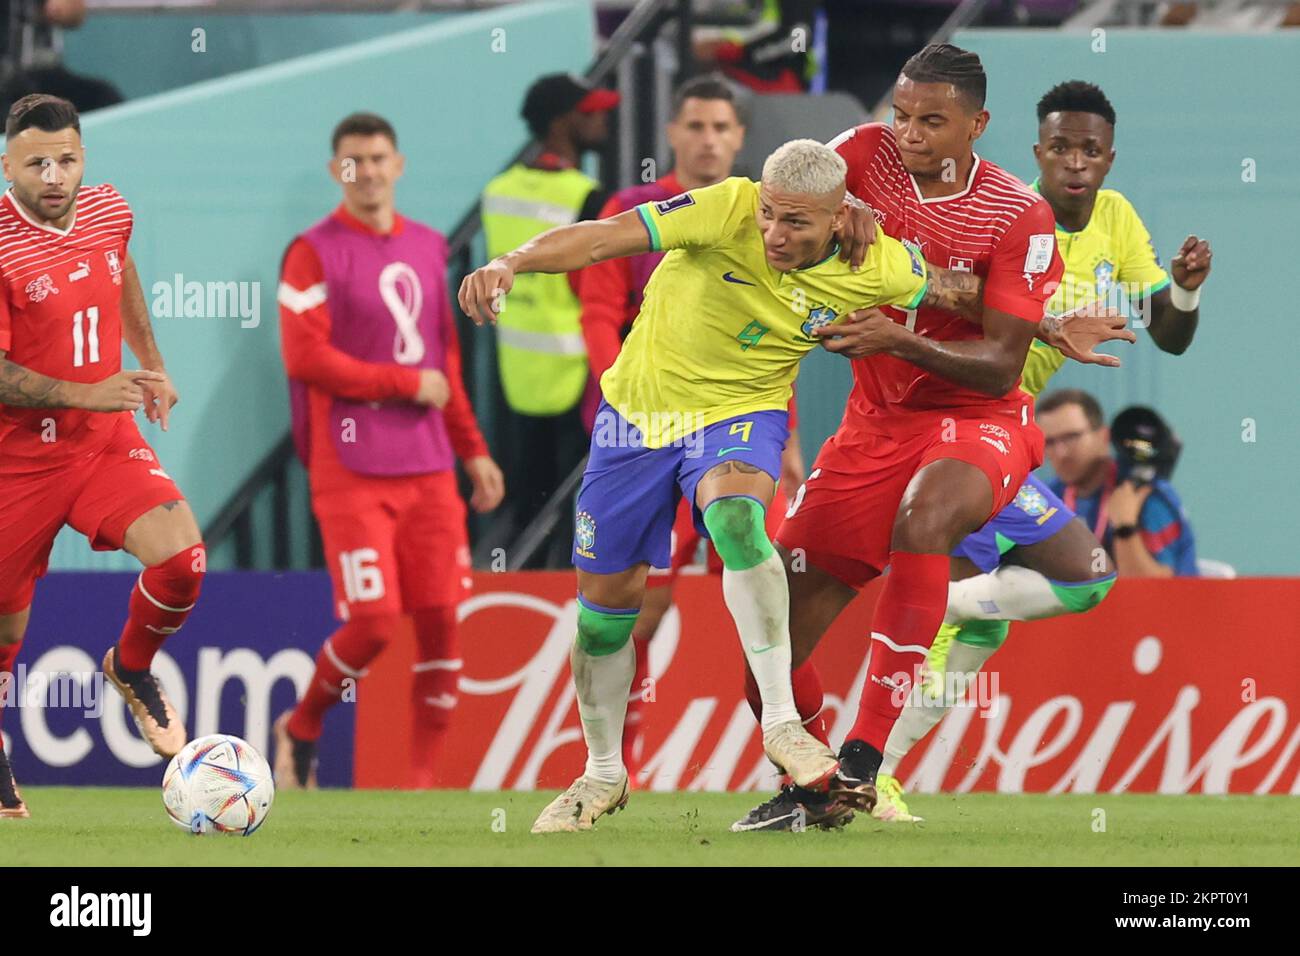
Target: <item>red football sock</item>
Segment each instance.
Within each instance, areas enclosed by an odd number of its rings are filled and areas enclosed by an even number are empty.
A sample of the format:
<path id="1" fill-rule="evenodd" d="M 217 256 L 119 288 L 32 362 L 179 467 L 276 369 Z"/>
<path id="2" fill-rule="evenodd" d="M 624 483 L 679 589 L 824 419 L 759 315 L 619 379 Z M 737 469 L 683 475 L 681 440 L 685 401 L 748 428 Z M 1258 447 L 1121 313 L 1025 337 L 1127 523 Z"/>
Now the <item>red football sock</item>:
<path id="1" fill-rule="evenodd" d="M 847 738 L 861 740 L 882 752 L 889 733 L 902 710 L 920 667 L 941 624 L 947 603 L 949 579 L 949 557 L 945 554 L 923 554 L 892 552 L 891 566 L 873 616 L 870 670 L 862 691 L 856 721 Z"/>
<path id="2" fill-rule="evenodd" d="M 17 679 L 14 675 L 14 671 L 18 654 L 22 646 L 22 640 L 8 644 L 0 644 L 0 693 L 17 693 L 17 688 L 6 692 L 6 684 Z M 0 705 L 0 719 L 2 719 L 5 708 Z"/>
<path id="3" fill-rule="evenodd" d="M 457 702 L 459 679 L 462 667 L 455 607 L 439 607 L 415 611 L 413 616 L 418 658 L 413 666 L 412 695 L 413 728 L 412 726 L 410 785 L 419 790 L 436 786 L 440 760 L 452 714 Z"/>
<path id="4" fill-rule="evenodd" d="M 146 568 L 139 576 L 131 594 L 128 617 L 117 646 L 117 665 L 125 670 L 148 670 L 155 654 L 169 636 L 181 628 L 197 600 L 206 568 L 206 552 L 203 543 L 181 551 L 159 564 Z"/>
<path id="5" fill-rule="evenodd" d="M 342 697 L 345 679 L 357 680 L 364 676 L 365 668 L 385 647 L 397 625 L 397 618 L 390 616 L 381 615 L 360 618 L 344 624 L 325 641 L 316 659 L 316 669 L 306 692 L 293 712 L 288 723 L 289 734 L 301 741 L 317 741 L 321 735 L 323 716 Z"/>
<path id="6" fill-rule="evenodd" d="M 824 744 L 828 744 L 828 729 L 823 713 L 824 693 L 819 673 L 810 659 L 791 672 L 796 707 L 805 726 L 813 736 Z M 761 696 L 752 672 L 746 667 L 745 674 L 745 695 L 756 720 L 761 721 L 762 707 Z"/>
<path id="7" fill-rule="evenodd" d="M 639 767 L 640 745 L 643 735 L 642 712 L 645 688 L 644 683 L 648 675 L 649 638 L 642 639 L 634 635 L 633 640 L 636 662 L 625 718 L 622 746 L 623 760 L 630 779 L 635 780 Z"/>

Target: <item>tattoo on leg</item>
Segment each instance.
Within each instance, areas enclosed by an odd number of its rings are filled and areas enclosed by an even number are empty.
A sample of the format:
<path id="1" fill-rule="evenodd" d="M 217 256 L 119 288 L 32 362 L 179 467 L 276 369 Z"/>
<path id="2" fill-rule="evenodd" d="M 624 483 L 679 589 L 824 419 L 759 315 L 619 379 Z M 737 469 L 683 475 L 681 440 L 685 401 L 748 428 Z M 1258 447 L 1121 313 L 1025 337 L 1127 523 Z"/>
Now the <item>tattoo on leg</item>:
<path id="1" fill-rule="evenodd" d="M 732 473 L 733 471 L 744 474 L 761 474 L 763 470 L 751 464 L 741 461 L 726 461 L 712 468 L 707 472 L 705 477 L 720 477 Z"/>
<path id="2" fill-rule="evenodd" d="M 166 502 L 161 505 L 164 509 L 170 512 L 171 511 L 182 503 L 181 499 Z"/>

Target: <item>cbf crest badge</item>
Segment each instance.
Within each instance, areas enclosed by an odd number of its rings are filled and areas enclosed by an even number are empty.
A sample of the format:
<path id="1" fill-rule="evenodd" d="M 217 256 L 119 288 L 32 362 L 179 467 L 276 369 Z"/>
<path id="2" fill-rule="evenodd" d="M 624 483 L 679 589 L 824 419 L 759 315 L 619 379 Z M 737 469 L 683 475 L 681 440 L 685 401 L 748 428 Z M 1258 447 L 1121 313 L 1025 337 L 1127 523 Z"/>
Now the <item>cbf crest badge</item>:
<path id="1" fill-rule="evenodd" d="M 1048 511 L 1049 505 L 1046 499 L 1038 489 L 1026 483 L 1019 490 L 1013 502 L 1015 506 L 1029 515 L 1035 517 L 1041 516 Z"/>
<path id="2" fill-rule="evenodd" d="M 1109 260 L 1103 260 L 1097 264 L 1094 271 L 1096 292 L 1099 296 L 1107 293 L 1111 286 L 1114 280 L 1115 267 Z"/>
<path id="3" fill-rule="evenodd" d="M 801 326 L 801 332 L 806 339 L 813 339 L 813 330 L 829 325 L 834 322 L 838 314 L 828 306 L 822 306 L 810 310 L 807 319 Z"/>
<path id="4" fill-rule="evenodd" d="M 596 559 L 593 551 L 596 534 L 596 522 L 588 512 L 577 512 L 575 519 L 575 549 L 580 556 L 590 559 Z"/>

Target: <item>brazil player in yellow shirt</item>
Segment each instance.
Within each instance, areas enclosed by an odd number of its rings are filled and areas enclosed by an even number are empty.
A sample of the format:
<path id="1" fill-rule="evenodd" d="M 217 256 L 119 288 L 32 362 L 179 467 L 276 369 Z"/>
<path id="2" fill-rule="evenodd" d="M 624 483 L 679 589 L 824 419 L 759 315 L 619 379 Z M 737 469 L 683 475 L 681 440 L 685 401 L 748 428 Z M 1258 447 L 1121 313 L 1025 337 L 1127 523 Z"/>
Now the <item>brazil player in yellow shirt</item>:
<path id="1" fill-rule="evenodd" d="M 1011 620 L 1031 620 L 1087 611 L 1104 599 L 1117 575 L 1094 530 L 1087 527 L 1044 482 L 1031 475 L 1012 504 L 964 542 L 955 554 L 946 621 L 927 659 L 929 697 L 910 699 L 889 737 L 877 783 L 878 797 L 874 817 L 908 823 L 921 819 L 908 812 L 896 771 L 904 756 L 940 721 L 962 688 L 1005 641 Z M 1165 271 L 1145 226 L 1131 203 L 1117 190 L 1101 188 L 1114 160 L 1115 111 L 1100 88 L 1086 82 L 1071 81 L 1054 86 L 1038 102 L 1039 138 L 1033 149 L 1041 174 L 1033 185 L 1049 202 L 1055 214 L 1057 245 L 1065 265 L 1065 275 L 1047 310 L 1055 317 L 1100 299 L 1122 308 L 1125 302 L 1162 351 L 1179 355 L 1191 344 L 1198 322 L 1200 288 L 1209 273 L 1212 253 L 1208 241 L 1188 235 Z M 1037 339 L 1031 346 L 1020 387 L 1037 397 L 1066 359 L 1061 352 Z M 1121 481 L 1108 496 L 1107 505 L 1113 526 L 1134 528 L 1150 489 Z M 1044 318 L 1045 336 L 1051 337 L 1053 318 Z"/>
<path id="2" fill-rule="evenodd" d="M 798 784 L 814 788 L 828 784 L 839 766 L 833 752 L 804 729 L 792 698 L 786 572 L 765 531 L 765 512 L 772 498 L 788 433 L 787 408 L 799 360 L 821 341 L 813 332 L 858 309 L 886 303 L 909 309 L 928 304 L 977 316 L 980 280 L 970 274 L 938 269 L 878 229 L 859 271 L 839 257 L 835 236 L 845 228 L 845 163 L 834 150 L 812 140 L 796 140 L 777 149 L 765 162 L 761 184 L 737 177 L 606 219 L 553 229 L 466 277 L 460 291 L 460 306 L 480 324 L 505 307 L 515 274 L 526 272 L 569 272 L 609 258 L 667 250 L 646 288 L 643 305 L 616 362 L 601 378 L 603 398 L 576 507 L 574 557 L 579 587 L 577 637 L 570 657 L 588 756 L 584 774 L 538 816 L 533 832 L 590 829 L 597 818 L 626 804 L 628 781 L 621 754 L 622 725 L 636 658 L 629 639 L 643 597 L 648 567 L 668 567 L 671 529 L 679 495 L 693 501 L 696 527 L 711 538 L 724 564 L 723 590 L 748 662 L 762 693 L 764 752 Z"/>

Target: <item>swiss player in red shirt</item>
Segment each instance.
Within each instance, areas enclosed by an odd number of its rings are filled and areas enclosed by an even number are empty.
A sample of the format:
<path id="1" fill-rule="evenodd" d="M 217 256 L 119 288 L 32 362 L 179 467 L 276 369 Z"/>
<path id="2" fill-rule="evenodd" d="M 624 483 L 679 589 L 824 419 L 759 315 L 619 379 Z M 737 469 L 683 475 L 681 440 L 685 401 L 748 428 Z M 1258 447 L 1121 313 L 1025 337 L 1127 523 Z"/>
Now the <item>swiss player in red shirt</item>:
<path id="1" fill-rule="evenodd" d="M 334 129 L 330 170 L 344 197 L 332 214 L 294 240 L 283 257 L 279 295 L 283 354 L 287 373 L 305 407 L 295 407 L 295 433 L 307 470 L 341 625 L 322 645 L 310 685 L 295 709 L 275 721 L 277 787 L 315 787 L 315 752 L 324 716 L 390 641 L 404 615 L 410 616 L 418 649 L 412 682 L 411 787 L 433 787 L 450 716 L 456 702 L 460 668 L 456 610 L 471 581 L 465 505 L 457 487 L 454 458 L 460 458 L 473 487 L 471 507 L 482 513 L 498 506 L 505 490 L 501 471 L 490 456 L 462 382 L 459 346 L 445 286 L 446 244 L 441 234 L 395 211 L 395 185 L 405 167 L 392 126 L 379 115 L 349 115 Z"/>
<path id="2" fill-rule="evenodd" d="M 198 597 L 205 568 L 205 549 L 191 509 L 140 433 L 132 414 L 137 409 L 166 429 L 177 395 L 155 344 L 139 278 L 127 250 L 133 221 L 129 206 L 111 185 L 83 186 L 84 154 L 77 112 L 69 101 L 38 93 L 16 101 L 7 116 L 4 173 L 11 185 L 0 201 L 0 678 L 10 676 L 27 626 L 36 580 L 45 573 L 54 538 L 66 523 L 85 535 L 96 550 L 127 550 L 145 566 L 130 595 L 127 624 L 102 661 L 106 678 L 123 695 L 141 734 L 159 756 L 170 758 L 186 744 L 186 730 L 149 667 L 157 649 L 183 624 Z M 30 816 L 15 787 L 7 757 L 0 749 L 0 818 Z M 144 369 L 121 370 L 123 340 Z"/>
<path id="3" fill-rule="evenodd" d="M 1063 275 L 1050 205 L 1019 180 L 972 152 L 987 123 L 985 74 L 977 55 L 945 43 L 925 47 L 905 64 L 894 88 L 894 124 L 867 124 L 845 132 L 832 143 L 848 164 L 848 189 L 871 208 L 884 231 L 937 264 L 983 277 L 983 319 L 978 325 L 941 310 L 871 312 L 825 330 L 826 347 L 853 359 L 854 386 L 839 430 L 825 443 L 777 536 L 790 573 L 792 646 L 797 700 L 820 704 L 820 681 L 808 658 L 822 634 L 868 581 L 890 568 L 873 617 L 869 671 L 855 721 L 839 753 L 843 790 L 857 792 L 856 807 L 871 810 L 881 752 L 946 611 L 950 554 L 957 544 L 1013 499 L 1027 475 L 1043 461 L 1043 438 L 1032 418 L 1032 399 L 1018 388 L 1019 376 L 1047 302 Z M 834 826 L 845 822 L 848 808 L 843 801 L 789 786 L 733 826 L 733 830 L 789 829 L 795 820 Z"/>

